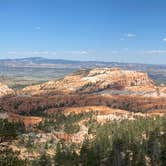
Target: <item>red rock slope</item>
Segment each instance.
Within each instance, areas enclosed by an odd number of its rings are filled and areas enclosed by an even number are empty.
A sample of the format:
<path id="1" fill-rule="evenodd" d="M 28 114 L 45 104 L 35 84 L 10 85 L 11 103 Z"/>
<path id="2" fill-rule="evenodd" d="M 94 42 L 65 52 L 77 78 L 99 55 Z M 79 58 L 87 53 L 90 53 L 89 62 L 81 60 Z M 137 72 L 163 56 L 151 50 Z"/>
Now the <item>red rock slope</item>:
<path id="1" fill-rule="evenodd" d="M 29 86 L 25 88 L 20 92 L 23 94 L 33 95 L 48 94 L 62 94 L 81 93 L 90 93 L 97 92 L 105 90 L 121 90 L 130 87 L 142 87 L 148 86 L 148 87 L 153 89 L 154 87 L 152 80 L 149 79 L 146 73 L 139 72 L 133 71 L 123 70 L 116 68 L 94 68 L 96 69 L 88 70 L 82 70 L 75 73 L 71 75 L 67 76 L 63 79 L 55 81 L 50 81 L 43 84 L 33 86 Z"/>

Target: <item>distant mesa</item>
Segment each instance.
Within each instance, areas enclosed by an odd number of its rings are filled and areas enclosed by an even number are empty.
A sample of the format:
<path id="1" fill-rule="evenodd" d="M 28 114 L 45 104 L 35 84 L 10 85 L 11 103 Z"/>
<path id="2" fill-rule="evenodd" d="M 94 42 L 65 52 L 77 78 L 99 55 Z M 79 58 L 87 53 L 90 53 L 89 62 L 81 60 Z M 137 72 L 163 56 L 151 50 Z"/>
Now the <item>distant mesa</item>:
<path id="1" fill-rule="evenodd" d="M 89 112 L 93 111 L 94 112 L 98 110 L 100 112 L 108 113 L 112 112 L 112 109 L 117 109 L 125 111 L 134 112 L 140 112 L 144 113 L 149 111 L 158 110 L 166 110 L 166 86 L 156 86 L 152 80 L 148 77 L 147 73 L 118 69 L 120 68 L 95 68 L 93 69 L 89 69 L 79 70 L 67 76 L 62 79 L 49 81 L 48 82 L 36 85 L 28 86 L 27 87 L 17 91 L 14 96 L 5 99 L 1 98 L 0 105 L 3 111 L 11 113 L 18 114 L 24 116 L 37 116 L 43 113 L 48 113 L 49 114 L 53 113 L 62 112 L 66 114 L 75 113 Z M 14 91 L 9 88 L 5 85 L 1 84 L 0 89 L 0 96 L 2 97 L 14 94 Z M 16 120 L 21 118 L 27 125 L 32 122 L 37 123 L 42 119 L 30 119 L 19 117 L 14 116 Z M 158 112 L 152 113 L 154 114 L 159 113 Z"/>
<path id="2" fill-rule="evenodd" d="M 150 95 L 155 96 L 160 95 L 160 88 L 156 88 L 152 80 L 148 77 L 147 73 L 132 71 L 128 70 L 124 70 L 117 68 L 93 68 L 95 69 L 90 69 L 80 70 L 72 74 L 67 76 L 60 80 L 50 81 L 47 82 L 42 84 L 31 86 L 29 86 L 23 89 L 20 93 L 28 95 L 39 95 L 43 94 L 47 95 L 52 94 L 52 95 L 57 94 L 76 94 L 74 93 L 81 94 L 90 93 L 111 94 L 123 94 L 142 95 L 146 96 Z M 161 94 L 164 95 L 164 93 Z"/>
<path id="3" fill-rule="evenodd" d="M 79 70 L 67 76 L 62 79 L 49 81 L 48 82 L 36 85 L 28 86 L 20 90 L 17 94 L 20 95 L 32 96 L 37 95 L 37 96 L 44 95 L 54 95 L 85 94 L 89 94 L 112 95 L 132 95 L 148 97 L 166 97 L 166 86 L 156 86 L 153 82 L 148 76 L 147 73 L 127 70 L 123 70 L 119 68 L 95 68 L 93 69 L 85 69 Z M 6 85 L 0 83 L 0 97 L 16 94 L 15 92 Z"/>

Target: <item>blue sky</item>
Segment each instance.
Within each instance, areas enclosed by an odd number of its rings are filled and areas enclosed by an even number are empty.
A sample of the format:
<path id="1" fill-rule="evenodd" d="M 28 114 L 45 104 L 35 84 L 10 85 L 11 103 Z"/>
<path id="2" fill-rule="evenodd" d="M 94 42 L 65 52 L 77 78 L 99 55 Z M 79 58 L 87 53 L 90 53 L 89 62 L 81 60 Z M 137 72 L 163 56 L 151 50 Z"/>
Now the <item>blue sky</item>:
<path id="1" fill-rule="evenodd" d="M 60 59 L 85 60 L 111 61 L 126 62 L 151 63 L 166 64 L 166 0 L 0 0 L 0 58 L 16 58 L 38 56 Z"/>

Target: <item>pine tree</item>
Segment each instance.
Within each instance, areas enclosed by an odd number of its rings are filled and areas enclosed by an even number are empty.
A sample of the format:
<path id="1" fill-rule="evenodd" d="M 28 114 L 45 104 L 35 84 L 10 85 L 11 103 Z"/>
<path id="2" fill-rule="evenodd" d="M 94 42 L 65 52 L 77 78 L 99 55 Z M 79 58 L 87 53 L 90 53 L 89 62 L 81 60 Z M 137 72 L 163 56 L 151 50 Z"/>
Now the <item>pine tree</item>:
<path id="1" fill-rule="evenodd" d="M 40 166 L 51 166 L 51 160 L 49 156 L 45 153 L 43 153 L 40 157 L 39 162 L 38 162 Z"/>

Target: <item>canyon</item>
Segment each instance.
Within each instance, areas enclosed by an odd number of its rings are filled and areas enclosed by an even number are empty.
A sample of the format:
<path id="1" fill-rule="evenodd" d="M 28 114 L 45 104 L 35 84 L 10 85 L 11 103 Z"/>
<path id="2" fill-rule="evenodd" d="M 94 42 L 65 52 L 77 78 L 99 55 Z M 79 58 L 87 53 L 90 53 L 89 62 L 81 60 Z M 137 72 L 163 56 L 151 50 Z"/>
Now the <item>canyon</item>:
<path id="1" fill-rule="evenodd" d="M 139 112 L 146 113 L 150 111 L 159 110 L 166 110 L 166 86 L 158 86 L 149 78 L 147 73 L 140 72 L 127 70 L 123 70 L 119 68 L 95 68 L 93 69 L 87 69 L 79 70 L 67 76 L 62 79 L 50 81 L 40 84 L 36 85 L 28 86 L 18 91 L 15 91 L 9 88 L 5 85 L 1 84 L 0 89 L 0 103 L 1 109 L 5 112 L 19 115 L 16 119 L 20 116 L 20 120 L 24 118 L 21 116 L 37 116 L 44 113 L 49 114 L 58 112 L 63 113 L 70 112 L 75 113 L 79 112 L 80 113 L 85 112 L 89 109 L 83 109 L 89 107 L 92 112 L 96 109 L 100 112 L 110 112 L 105 107 L 112 109 L 120 109 L 131 112 Z M 32 119 L 28 120 L 33 124 Z"/>
<path id="2" fill-rule="evenodd" d="M 96 136 L 102 136 L 97 134 L 96 132 L 105 125 L 112 125 L 116 128 L 116 124 L 133 123 L 137 128 L 137 123 L 150 123 L 156 120 L 160 122 L 160 117 L 163 122 L 166 110 L 166 87 L 163 85 L 157 85 L 153 80 L 149 78 L 148 74 L 144 72 L 125 70 L 118 68 L 94 68 L 92 69 L 82 69 L 68 75 L 63 78 L 57 79 L 38 84 L 27 86 L 25 88 L 17 89 L 12 89 L 4 84 L 0 84 L 0 122 L 6 125 L 7 129 L 5 137 L 0 138 L 0 148 L 2 149 L 9 148 L 20 153 L 19 157 L 23 159 L 34 160 L 41 156 L 41 148 L 43 151 L 43 146 L 46 154 L 52 157 L 57 153 L 57 146 L 59 143 L 69 147 L 74 145 L 74 149 L 78 155 L 81 153 L 81 147 L 83 146 L 86 139 L 91 141 L 95 140 Z M 11 136 L 12 142 L 9 138 L 10 134 L 8 131 L 9 129 L 7 125 L 12 126 L 16 126 L 16 129 L 11 129 L 11 133 L 16 130 L 15 134 Z"/>

